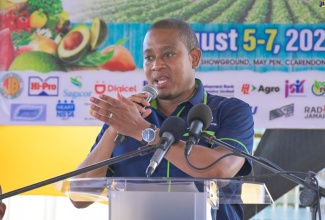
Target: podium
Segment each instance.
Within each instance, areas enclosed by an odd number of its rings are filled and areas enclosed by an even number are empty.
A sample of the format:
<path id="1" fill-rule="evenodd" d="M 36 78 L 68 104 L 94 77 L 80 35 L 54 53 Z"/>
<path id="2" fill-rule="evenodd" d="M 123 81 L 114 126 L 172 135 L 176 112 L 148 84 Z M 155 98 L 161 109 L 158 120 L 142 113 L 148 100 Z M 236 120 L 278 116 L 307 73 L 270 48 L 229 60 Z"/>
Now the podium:
<path id="1" fill-rule="evenodd" d="M 251 182 L 247 182 L 235 179 L 212 179 L 190 178 L 78 178 L 74 179 L 70 179 L 54 183 L 55 187 L 67 196 L 74 201 L 93 202 L 103 202 L 108 203 L 109 220 L 164 220 L 168 219 L 187 220 L 198 220 L 211 219 L 211 210 L 217 210 L 220 204 L 272 204 L 273 200 L 264 183 Z"/>

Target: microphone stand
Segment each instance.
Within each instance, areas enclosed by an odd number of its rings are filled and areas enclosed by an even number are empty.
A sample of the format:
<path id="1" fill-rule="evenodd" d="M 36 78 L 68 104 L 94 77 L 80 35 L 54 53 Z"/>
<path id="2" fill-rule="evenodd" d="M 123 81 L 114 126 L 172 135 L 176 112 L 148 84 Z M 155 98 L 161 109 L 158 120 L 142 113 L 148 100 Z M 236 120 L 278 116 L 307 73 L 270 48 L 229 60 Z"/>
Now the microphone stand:
<path id="1" fill-rule="evenodd" d="M 307 176 L 304 180 L 292 174 L 285 174 L 283 169 L 279 167 L 273 166 L 265 160 L 261 158 L 253 156 L 243 151 L 238 149 L 231 145 L 219 140 L 214 136 L 201 131 L 200 138 L 207 142 L 211 144 L 216 144 L 225 148 L 233 152 L 234 155 L 246 158 L 257 163 L 265 168 L 286 178 L 298 184 L 302 185 L 309 189 L 303 189 L 300 195 L 300 202 L 302 205 L 311 207 L 312 215 L 312 220 L 316 220 L 316 213 L 318 208 L 320 218 L 319 202 L 320 196 L 325 198 L 325 189 L 317 185 L 313 179 L 316 173 L 309 171 Z"/>
<path id="2" fill-rule="evenodd" d="M 39 182 L 20 188 L 0 195 L 0 201 L 3 199 L 22 193 L 53 183 L 72 177 L 92 170 L 105 166 L 111 165 L 124 160 L 132 158 L 138 156 L 143 156 L 152 152 L 156 149 L 156 145 L 149 145 L 145 146 L 142 146 L 135 150 L 106 160 L 87 166 L 58 176 Z"/>

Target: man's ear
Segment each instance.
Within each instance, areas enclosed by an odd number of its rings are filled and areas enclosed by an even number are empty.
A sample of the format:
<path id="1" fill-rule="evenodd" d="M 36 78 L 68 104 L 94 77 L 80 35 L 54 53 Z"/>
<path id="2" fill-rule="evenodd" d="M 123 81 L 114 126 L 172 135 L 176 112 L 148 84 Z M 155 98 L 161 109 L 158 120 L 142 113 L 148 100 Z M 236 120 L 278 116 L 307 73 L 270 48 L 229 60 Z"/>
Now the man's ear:
<path id="1" fill-rule="evenodd" d="M 198 48 L 195 48 L 191 50 L 190 53 L 192 60 L 192 68 L 195 69 L 200 65 L 200 60 L 202 55 L 202 51 Z"/>

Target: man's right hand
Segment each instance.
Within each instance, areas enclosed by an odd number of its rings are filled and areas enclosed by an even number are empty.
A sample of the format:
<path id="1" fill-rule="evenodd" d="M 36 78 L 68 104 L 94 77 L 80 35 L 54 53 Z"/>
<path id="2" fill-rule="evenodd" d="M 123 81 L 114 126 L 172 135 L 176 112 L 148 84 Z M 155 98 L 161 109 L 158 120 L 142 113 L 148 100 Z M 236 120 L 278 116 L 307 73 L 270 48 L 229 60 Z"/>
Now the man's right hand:
<path id="1" fill-rule="evenodd" d="M 142 118 L 150 114 L 151 110 L 144 109 L 144 116 L 142 117 L 139 113 L 139 105 L 129 99 L 122 96 L 120 92 L 117 92 L 117 99 L 111 97 L 106 95 L 100 95 L 99 98 L 91 97 L 90 100 L 92 103 L 91 108 L 93 111 L 92 115 L 99 120 L 109 125 L 117 132 L 124 135 L 132 137 L 138 140 L 142 139 L 141 131 L 149 126 L 149 123 Z M 146 107 L 147 103 L 139 96 L 135 96 L 131 99 L 140 101 L 140 103 L 144 103 Z"/>
<path id="2" fill-rule="evenodd" d="M 138 93 L 140 94 L 135 94 L 130 96 L 128 99 L 135 103 L 139 111 L 143 118 L 145 118 L 149 115 L 151 114 L 152 110 L 149 108 L 150 104 L 147 100 L 147 99 L 149 95 L 148 93 Z"/>

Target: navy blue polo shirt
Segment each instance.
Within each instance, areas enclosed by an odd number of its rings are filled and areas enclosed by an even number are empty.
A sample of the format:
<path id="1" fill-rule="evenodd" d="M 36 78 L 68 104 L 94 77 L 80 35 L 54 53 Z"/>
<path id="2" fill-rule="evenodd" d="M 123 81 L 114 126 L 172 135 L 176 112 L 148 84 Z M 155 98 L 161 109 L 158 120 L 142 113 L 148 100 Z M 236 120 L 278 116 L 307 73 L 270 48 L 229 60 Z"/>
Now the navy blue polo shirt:
<path id="1" fill-rule="evenodd" d="M 194 94 L 188 101 L 181 103 L 171 115 L 180 117 L 186 121 L 189 110 L 196 104 L 204 103 L 208 105 L 212 111 L 213 119 L 211 124 L 206 131 L 221 140 L 239 149 L 251 154 L 253 145 L 254 127 L 253 119 L 250 106 L 241 100 L 234 98 L 227 98 L 210 94 L 205 91 L 202 82 L 196 78 L 196 90 Z M 107 176 L 122 177 L 146 177 L 146 170 L 153 154 L 146 155 L 133 158 L 112 165 L 107 173 Z M 190 177 L 188 175 L 170 163 L 164 158 L 151 177 Z M 220 205 L 217 213 L 218 219 L 243 219 L 243 211 L 240 205 Z M 137 149 L 142 145 L 138 140 L 128 137 L 126 141 L 120 146 L 116 146 L 113 151 L 112 157 L 118 156 Z M 154 124 L 159 128 L 167 117 L 157 108 L 156 100 L 152 100 L 151 105 L 152 113 L 145 119 L 150 123 Z M 248 175 L 251 170 L 251 163 L 247 160 L 236 176 L 241 176 Z M 96 141 L 92 148 L 95 148 L 108 126 L 107 124 L 104 124 L 96 139 Z M 211 148 L 215 147 L 201 140 L 198 144 Z M 181 140 L 187 141 L 187 137 L 185 134 Z M 231 189 L 235 191 L 239 189 Z"/>

